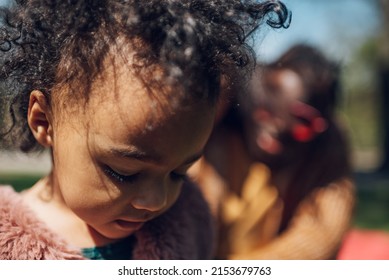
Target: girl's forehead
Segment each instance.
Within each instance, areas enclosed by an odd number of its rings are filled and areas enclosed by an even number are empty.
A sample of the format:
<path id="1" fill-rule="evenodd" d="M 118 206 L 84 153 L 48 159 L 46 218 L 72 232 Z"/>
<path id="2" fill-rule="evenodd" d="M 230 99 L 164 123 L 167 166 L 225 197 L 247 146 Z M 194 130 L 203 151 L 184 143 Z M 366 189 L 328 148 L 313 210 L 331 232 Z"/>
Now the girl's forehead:
<path id="1" fill-rule="evenodd" d="M 208 105 L 209 100 L 203 100 L 195 93 L 190 91 L 181 84 L 180 81 L 172 82 L 165 79 L 163 67 L 157 63 L 144 67 L 138 68 L 136 63 L 135 54 L 129 47 L 120 49 L 120 43 L 116 46 L 113 46 L 105 58 L 100 69 L 91 82 L 89 88 L 84 85 L 81 78 L 64 86 L 66 94 L 59 94 L 58 104 L 62 107 L 67 105 L 74 112 L 76 107 L 82 111 L 86 112 L 85 118 L 97 113 L 102 114 L 115 114 L 119 113 L 122 115 L 128 114 L 128 111 L 135 111 L 143 116 L 146 111 L 149 118 L 155 122 L 156 120 L 155 115 L 165 116 L 165 117 L 183 110 L 192 110 L 195 106 L 191 106 L 196 103 Z M 69 106 L 62 101 L 66 98 L 74 99 L 68 103 L 75 106 Z"/>
<path id="2" fill-rule="evenodd" d="M 167 89 L 160 92 L 151 92 L 140 83 L 134 80 L 130 84 L 124 77 L 114 84 L 103 86 L 100 88 L 96 88 L 88 105 L 87 115 L 89 127 L 92 133 L 105 134 L 109 134 L 111 139 L 121 139 L 120 142 L 124 143 L 128 139 L 135 139 L 134 137 L 145 140 L 147 138 L 138 138 L 142 135 L 155 136 L 153 137 L 147 137 L 148 141 L 156 141 L 165 137 L 167 133 L 173 136 L 177 128 L 181 131 L 199 126 L 199 120 L 205 118 L 210 124 L 214 115 L 214 110 L 209 106 L 209 102 L 199 101 L 194 101 L 189 105 L 185 105 L 180 98 L 174 98 L 176 94 L 173 89 Z M 203 126 L 204 121 L 200 121 L 201 125 Z"/>
<path id="3" fill-rule="evenodd" d="M 126 115 L 132 112 L 137 112 L 138 115 L 144 115 L 155 122 L 159 119 L 154 116 L 158 116 L 162 119 L 171 115 L 176 114 L 181 111 L 189 111 L 196 107 L 198 109 L 200 104 L 205 105 L 209 102 L 202 101 L 194 96 L 190 97 L 190 93 L 184 92 L 183 88 L 162 82 L 154 87 L 148 87 L 138 75 L 126 64 L 120 64 L 116 63 L 107 66 L 100 76 L 96 79 L 91 88 L 89 100 L 87 105 L 89 112 L 98 111 L 103 112 L 108 114 L 112 113 Z M 155 72 L 157 76 L 160 70 L 156 69 Z"/>
<path id="4" fill-rule="evenodd" d="M 215 106 L 210 104 L 207 100 L 201 100 L 195 99 L 190 103 L 184 102 L 180 99 L 173 99 L 178 94 L 172 89 L 166 89 L 160 92 L 155 91 L 151 92 L 143 86 L 141 82 L 126 75 L 118 75 L 116 80 L 110 79 L 106 79 L 96 82 L 93 86 L 88 100 L 81 109 L 73 109 L 72 113 L 65 116 L 61 116 L 57 117 L 62 127 L 57 127 L 57 131 L 59 130 L 63 131 L 69 127 L 77 130 L 77 132 L 92 138 L 103 136 L 107 137 L 116 143 L 126 143 L 141 139 L 143 141 L 158 141 L 168 134 L 175 138 L 176 129 L 189 132 L 197 127 L 205 127 L 203 128 L 198 128 L 198 131 L 208 130 L 208 124 L 211 128 L 215 114 Z M 66 119 L 66 122 L 60 120 Z"/>

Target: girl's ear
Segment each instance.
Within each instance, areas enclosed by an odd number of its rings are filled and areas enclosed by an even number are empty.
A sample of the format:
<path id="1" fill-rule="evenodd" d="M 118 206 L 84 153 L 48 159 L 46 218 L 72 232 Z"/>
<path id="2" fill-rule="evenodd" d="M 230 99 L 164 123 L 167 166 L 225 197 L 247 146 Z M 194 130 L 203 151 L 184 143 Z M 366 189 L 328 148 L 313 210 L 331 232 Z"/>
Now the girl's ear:
<path id="1" fill-rule="evenodd" d="M 41 91 L 33 90 L 30 95 L 28 111 L 27 120 L 30 128 L 35 138 L 42 146 L 47 147 L 51 147 L 53 138 L 52 133 L 52 121 L 50 117 L 50 108 L 47 99 Z"/>

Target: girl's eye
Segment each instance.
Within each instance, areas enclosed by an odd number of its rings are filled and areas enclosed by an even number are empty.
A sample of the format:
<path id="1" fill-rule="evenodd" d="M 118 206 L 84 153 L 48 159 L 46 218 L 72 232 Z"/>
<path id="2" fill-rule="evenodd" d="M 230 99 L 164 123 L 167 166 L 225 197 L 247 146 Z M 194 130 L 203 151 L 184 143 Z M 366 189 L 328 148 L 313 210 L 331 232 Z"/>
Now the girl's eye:
<path id="1" fill-rule="evenodd" d="M 175 181 L 182 181 L 186 179 L 187 178 L 187 174 L 185 173 L 186 174 L 181 174 L 176 172 L 172 172 L 170 175 L 172 180 Z"/>
<path id="2" fill-rule="evenodd" d="M 106 166 L 104 170 L 105 173 L 111 178 L 121 183 L 134 183 L 137 179 L 139 175 L 139 173 L 137 173 L 129 175 L 124 175 L 119 173 L 111 168 L 107 166 Z"/>

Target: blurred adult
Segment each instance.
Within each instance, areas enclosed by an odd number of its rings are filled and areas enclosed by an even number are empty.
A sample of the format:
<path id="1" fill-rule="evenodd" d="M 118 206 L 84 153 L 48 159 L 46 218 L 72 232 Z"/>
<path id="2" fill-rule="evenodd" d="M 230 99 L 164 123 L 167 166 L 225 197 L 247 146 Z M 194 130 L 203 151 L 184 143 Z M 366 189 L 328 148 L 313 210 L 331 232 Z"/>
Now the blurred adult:
<path id="1" fill-rule="evenodd" d="M 193 170 L 193 176 L 201 186 L 214 212 L 219 228 L 219 243 L 215 258 L 226 259 L 333 259 L 351 222 L 355 197 L 349 160 L 349 153 L 345 133 L 335 118 L 339 84 L 339 67 L 327 59 L 317 49 L 304 45 L 299 45 L 290 49 L 274 63 L 259 66 L 252 79 L 248 93 L 242 92 L 236 95 L 236 101 L 239 106 L 232 106 L 217 125 L 205 151 L 205 156 Z"/>

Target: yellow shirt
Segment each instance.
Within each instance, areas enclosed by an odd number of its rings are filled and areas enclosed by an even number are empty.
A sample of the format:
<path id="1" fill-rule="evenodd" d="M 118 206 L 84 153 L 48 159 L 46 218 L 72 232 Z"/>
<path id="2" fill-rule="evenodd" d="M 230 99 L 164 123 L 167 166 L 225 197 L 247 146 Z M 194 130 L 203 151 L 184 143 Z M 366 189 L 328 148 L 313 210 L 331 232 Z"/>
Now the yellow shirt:
<path id="1" fill-rule="evenodd" d="M 251 165 L 248 175 L 242 187 L 241 197 L 231 191 L 225 196 L 221 206 L 220 213 L 221 225 L 220 234 L 219 257 L 224 257 L 230 254 L 246 254 L 259 247 L 276 236 L 281 219 L 282 209 L 282 203 L 278 198 L 277 188 L 267 185 L 270 177 L 270 172 L 268 168 L 262 164 L 256 163 Z"/>
<path id="2" fill-rule="evenodd" d="M 283 203 L 275 187 L 269 185 L 270 171 L 266 166 L 260 163 L 255 163 L 251 165 L 248 175 L 242 186 L 242 191 L 240 196 L 228 189 L 228 185 L 209 164 L 202 160 L 194 171 L 194 179 L 199 184 L 215 215 L 217 224 L 219 228 L 218 243 L 215 257 L 219 259 L 330 259 L 335 257 L 344 235 L 349 228 L 352 217 L 355 200 L 355 193 L 354 184 L 347 178 L 343 178 L 324 187 L 318 188 L 310 195 L 301 201 L 286 230 L 279 234 L 279 229 L 282 217 Z"/>

